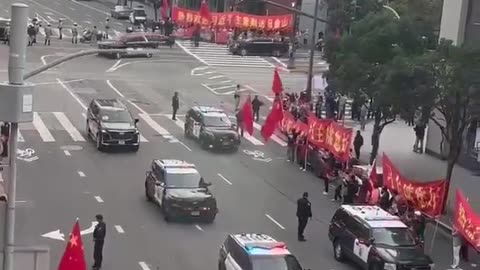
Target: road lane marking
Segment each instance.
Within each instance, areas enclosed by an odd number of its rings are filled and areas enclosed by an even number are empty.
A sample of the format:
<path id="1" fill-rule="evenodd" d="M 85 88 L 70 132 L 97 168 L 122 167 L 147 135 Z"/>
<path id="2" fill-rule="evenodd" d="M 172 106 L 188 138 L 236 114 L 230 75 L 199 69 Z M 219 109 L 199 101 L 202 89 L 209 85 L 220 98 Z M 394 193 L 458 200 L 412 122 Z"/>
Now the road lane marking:
<path id="1" fill-rule="evenodd" d="M 141 261 L 140 260 L 139 264 L 142 270 L 151 270 L 147 264 L 145 262 Z"/>
<path id="2" fill-rule="evenodd" d="M 38 3 L 37 1 L 31 0 L 27 0 L 39 6 L 51 11 L 56 14 L 58 14 L 71 21 L 74 22 L 74 20 L 67 15 L 51 8 L 42 4 Z M 36 13 L 37 17 L 41 18 L 44 22 L 46 22 L 48 21 L 44 19 L 46 18 L 43 18 Z"/>
<path id="3" fill-rule="evenodd" d="M 176 44 L 183 50 L 188 54 L 190 55 L 199 61 L 207 66 L 211 66 L 208 63 L 193 53 L 179 42 L 180 41 L 175 41 Z M 212 73 L 204 73 L 206 74 L 210 74 L 215 72 L 210 72 Z"/>
<path id="4" fill-rule="evenodd" d="M 199 225 L 195 225 L 195 226 L 198 230 L 203 232 L 203 227 L 202 229 Z"/>
<path id="5" fill-rule="evenodd" d="M 31 84 L 36 86 L 37 85 L 45 85 L 58 84 L 58 82 L 56 81 L 47 81 L 43 82 L 31 83 Z M 84 81 L 86 79 L 76 79 L 72 80 L 64 81 L 66 83 L 76 82 L 80 81 Z"/>
<path id="6" fill-rule="evenodd" d="M 18 136 L 17 141 L 20 142 L 25 142 L 25 140 L 23 136 L 20 132 L 20 130 L 18 130 Z"/>
<path id="7" fill-rule="evenodd" d="M 77 172 L 80 177 L 86 177 L 85 173 L 83 171 L 79 171 Z"/>
<path id="8" fill-rule="evenodd" d="M 283 226 L 277 221 L 269 215 L 267 214 L 265 214 L 265 216 L 278 226 L 280 228 L 284 230 L 285 230 L 285 227 Z"/>
<path id="9" fill-rule="evenodd" d="M 232 181 L 231 183 L 227 178 L 222 175 L 223 174 L 218 173 L 217 175 L 223 180 L 230 185 L 232 185 Z"/>
<path id="10" fill-rule="evenodd" d="M 71 156 L 71 154 L 68 150 L 64 150 L 64 154 L 67 156 Z"/>
<path id="11" fill-rule="evenodd" d="M 129 103 L 136 108 L 142 113 L 146 115 L 148 115 L 148 113 L 136 104 L 133 102 L 129 100 L 114 86 L 113 85 L 110 81 L 111 80 L 106 80 L 107 85 L 113 90 L 121 97 L 123 98 Z"/>
<path id="12" fill-rule="evenodd" d="M 164 137 L 167 136 L 167 137 L 172 135 L 167 131 L 167 130 L 162 127 L 149 116 L 148 114 L 144 113 L 140 113 L 139 116 L 153 129 L 160 135 Z"/>
<path id="13" fill-rule="evenodd" d="M 189 151 L 192 152 L 192 149 L 184 143 L 183 142 L 179 140 L 178 142 L 183 146 Z"/>
<path id="14" fill-rule="evenodd" d="M 115 68 L 121 63 L 122 59 L 119 60 L 113 65 L 108 69 L 107 68 L 106 72 L 111 72 L 117 69 Z"/>
<path id="15" fill-rule="evenodd" d="M 281 138 L 274 134 L 272 134 L 271 139 L 283 147 L 286 147 L 288 144 L 283 140 Z M 255 129 L 260 130 L 261 130 L 261 126 L 257 123 L 255 122 L 253 123 L 255 128 Z"/>
<path id="16" fill-rule="evenodd" d="M 253 144 L 257 146 L 262 146 L 265 144 L 263 143 L 259 140 L 247 133 L 244 133 L 244 138 L 251 142 Z"/>
<path id="17" fill-rule="evenodd" d="M 272 57 L 273 61 L 274 60 L 285 68 L 287 68 L 287 65 L 277 58 L 276 57 Z"/>
<path id="18" fill-rule="evenodd" d="M 83 118 L 86 118 L 86 114 L 84 113 L 82 113 Z"/>
<path id="19" fill-rule="evenodd" d="M 185 125 L 184 121 L 183 121 L 179 119 L 173 120 L 172 118 L 173 123 L 174 121 L 176 125 L 183 130 L 184 130 L 185 126 Z"/>
<path id="20" fill-rule="evenodd" d="M 213 79 L 216 79 L 226 77 L 223 75 L 218 75 L 214 76 L 207 78 L 211 80 Z"/>
<path id="21" fill-rule="evenodd" d="M 119 234 L 124 234 L 125 232 L 123 228 L 119 225 L 114 225 L 115 228 Z"/>
<path id="22" fill-rule="evenodd" d="M 54 138 L 37 112 L 34 112 L 33 117 L 33 124 L 34 126 L 37 130 L 40 136 L 44 142 L 54 142 L 55 140 Z"/>
<path id="23" fill-rule="evenodd" d="M 102 198 L 99 196 L 94 196 L 95 200 L 100 203 L 103 203 L 104 202 Z"/>
<path id="24" fill-rule="evenodd" d="M 140 142 L 149 142 L 144 136 L 140 134 Z"/>
<path id="25" fill-rule="evenodd" d="M 86 105 L 83 104 L 83 103 L 73 92 L 65 83 L 58 78 L 56 80 L 62 87 L 63 88 L 79 103 L 82 108 L 86 111 L 87 109 Z"/>
<path id="26" fill-rule="evenodd" d="M 104 11 L 93 7 L 84 3 L 79 2 L 74 0 L 72 0 L 72 2 L 77 4 L 81 5 L 90 9 L 98 12 L 108 16 L 111 14 L 109 13 Z M 89 14 L 85 14 L 88 16 L 89 16 Z"/>
<path id="27" fill-rule="evenodd" d="M 60 112 L 53 112 L 53 113 L 57 119 L 74 141 L 79 142 L 84 142 L 86 141 L 80 133 L 68 119 L 64 113 Z"/>
<path id="28" fill-rule="evenodd" d="M 215 91 L 225 89 L 236 87 L 236 86 L 234 83 L 233 85 L 229 85 L 213 88 L 211 88 Z"/>

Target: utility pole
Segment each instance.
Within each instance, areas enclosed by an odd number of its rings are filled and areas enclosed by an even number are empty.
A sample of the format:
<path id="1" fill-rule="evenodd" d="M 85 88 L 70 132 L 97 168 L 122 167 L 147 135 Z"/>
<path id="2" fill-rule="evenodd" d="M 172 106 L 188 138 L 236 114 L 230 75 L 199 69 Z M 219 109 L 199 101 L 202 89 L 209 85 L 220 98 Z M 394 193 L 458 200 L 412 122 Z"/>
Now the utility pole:
<path id="1" fill-rule="evenodd" d="M 297 13 L 293 12 L 293 23 L 290 44 L 289 58 L 287 66 L 288 69 L 295 69 L 295 62 L 296 42 L 296 35 L 298 27 L 297 22 Z M 292 2 L 292 8 L 297 9 L 298 9 L 298 2 L 299 1 L 295 0 L 295 2 Z"/>
<path id="2" fill-rule="evenodd" d="M 24 122 L 31 122 L 33 119 L 33 86 L 24 83 L 24 72 L 26 61 L 26 51 L 27 37 L 26 33 L 28 18 L 28 5 L 20 3 L 14 3 L 11 9 L 11 31 L 9 49 L 9 56 L 8 71 L 9 83 L 0 83 L 0 121 L 10 123 L 10 130 L 8 138 L 8 178 L 6 178 L 8 199 L 7 206 L 5 233 L 4 270 L 14 270 L 15 235 L 15 218 L 16 196 L 16 184 L 17 170 L 16 161 L 18 130 L 18 124 Z"/>
<path id="3" fill-rule="evenodd" d="M 314 19 L 313 30 L 312 34 L 311 35 L 311 44 L 309 62 L 309 67 L 308 72 L 307 83 L 306 92 L 308 101 L 312 101 L 312 87 L 313 74 L 314 56 L 316 47 L 315 44 L 317 32 L 317 21 L 318 20 Z M 318 17 L 319 7 L 319 0 L 315 0 L 315 5 L 314 18 Z"/>

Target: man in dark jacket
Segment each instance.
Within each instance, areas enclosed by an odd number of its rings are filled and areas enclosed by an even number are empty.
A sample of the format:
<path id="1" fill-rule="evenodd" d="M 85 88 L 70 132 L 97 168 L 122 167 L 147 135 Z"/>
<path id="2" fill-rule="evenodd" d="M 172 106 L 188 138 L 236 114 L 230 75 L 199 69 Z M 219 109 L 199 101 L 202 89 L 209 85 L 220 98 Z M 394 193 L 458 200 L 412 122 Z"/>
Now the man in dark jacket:
<path id="1" fill-rule="evenodd" d="M 304 231 L 307 225 L 309 217 L 311 219 L 312 217 L 311 204 L 308 199 L 308 192 L 304 192 L 302 198 L 298 199 L 297 202 L 297 213 L 296 213 L 298 220 L 298 240 L 301 241 L 306 241 L 305 237 L 304 236 Z"/>
<path id="2" fill-rule="evenodd" d="M 364 143 L 364 139 L 359 130 L 358 130 L 354 139 L 354 142 L 353 142 L 356 159 L 359 160 L 360 158 L 360 150 Z"/>
<path id="3" fill-rule="evenodd" d="M 292 129 L 290 133 L 287 136 L 287 162 L 295 162 L 296 146 L 298 134 L 295 129 Z"/>
<path id="4" fill-rule="evenodd" d="M 242 110 L 237 110 L 236 116 L 237 126 L 237 133 L 241 135 L 242 138 L 244 136 L 244 132 L 243 115 Z"/>
<path id="5" fill-rule="evenodd" d="M 103 255 L 103 249 L 104 241 L 106 234 L 106 225 L 101 214 L 97 214 L 96 219 L 98 223 L 95 227 L 93 234 L 94 246 L 94 253 L 93 255 L 94 259 L 94 263 L 92 267 L 92 269 L 96 270 L 100 269 L 102 265 Z"/>
<path id="6" fill-rule="evenodd" d="M 172 120 L 175 120 L 176 122 L 176 116 L 179 106 L 179 101 L 178 92 L 175 92 L 173 97 L 172 98 Z"/>
<path id="7" fill-rule="evenodd" d="M 259 111 L 261 106 L 263 106 L 263 102 L 258 99 L 258 95 L 255 95 L 254 99 L 252 101 L 252 108 L 253 112 L 254 120 L 255 121 L 257 122 L 259 119 Z"/>
<path id="8" fill-rule="evenodd" d="M 416 137 L 415 143 L 413 147 L 413 151 L 419 153 L 423 153 L 423 139 L 424 141 L 425 130 L 426 126 L 422 124 L 417 124 L 414 128 L 415 133 Z"/>

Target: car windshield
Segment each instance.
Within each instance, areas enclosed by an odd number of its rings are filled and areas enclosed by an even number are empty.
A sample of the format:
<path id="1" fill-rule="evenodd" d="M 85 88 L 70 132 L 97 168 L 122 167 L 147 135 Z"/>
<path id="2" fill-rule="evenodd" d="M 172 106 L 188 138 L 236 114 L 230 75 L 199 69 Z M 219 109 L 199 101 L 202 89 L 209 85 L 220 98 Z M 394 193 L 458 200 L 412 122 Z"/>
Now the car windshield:
<path id="1" fill-rule="evenodd" d="M 135 16 L 144 17 L 146 16 L 146 14 L 144 10 L 135 10 L 134 13 Z"/>
<path id="2" fill-rule="evenodd" d="M 168 187 L 173 188 L 197 188 L 199 187 L 200 179 L 201 177 L 199 173 L 167 173 L 166 179 L 166 183 Z"/>
<path id="3" fill-rule="evenodd" d="M 101 117 L 102 121 L 107 122 L 123 122 L 130 123 L 133 121 L 131 116 L 129 112 L 126 110 L 103 110 L 101 113 Z"/>
<path id="4" fill-rule="evenodd" d="M 382 244 L 390 246 L 412 246 L 416 244 L 414 238 L 407 228 L 374 228 L 372 234 L 373 237 L 376 244 Z"/>
<path id="5" fill-rule="evenodd" d="M 205 126 L 216 127 L 231 127 L 232 125 L 232 124 L 228 117 L 226 115 L 224 116 L 204 116 L 204 124 Z"/>
<path id="6" fill-rule="evenodd" d="M 300 265 L 296 258 L 292 255 L 288 255 L 284 256 L 253 256 L 251 260 L 252 260 L 252 269 L 257 270 L 302 270 Z"/>

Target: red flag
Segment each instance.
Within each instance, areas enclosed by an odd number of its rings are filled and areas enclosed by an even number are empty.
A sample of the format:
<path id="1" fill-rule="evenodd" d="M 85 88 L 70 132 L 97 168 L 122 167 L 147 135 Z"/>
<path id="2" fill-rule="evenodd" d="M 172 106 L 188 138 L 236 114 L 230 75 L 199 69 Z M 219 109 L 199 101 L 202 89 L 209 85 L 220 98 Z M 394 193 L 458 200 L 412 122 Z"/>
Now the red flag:
<path id="1" fill-rule="evenodd" d="M 58 268 L 58 270 L 86 270 L 86 264 L 84 256 L 84 252 L 82 240 L 80 230 L 80 226 L 78 220 L 77 220 L 74 225 L 71 233 L 66 247 Z"/>
<path id="2" fill-rule="evenodd" d="M 271 111 L 267 117 L 266 121 L 265 122 L 261 129 L 261 134 L 265 141 L 267 142 L 271 136 L 274 132 L 279 122 L 281 122 L 283 118 L 283 108 L 281 100 L 278 96 L 273 103 Z"/>
<path id="3" fill-rule="evenodd" d="M 274 75 L 273 79 L 272 88 L 273 93 L 277 94 L 281 94 L 283 90 L 283 85 L 277 69 L 274 70 Z"/>
<path id="4" fill-rule="evenodd" d="M 161 14 L 163 19 L 167 19 L 168 17 L 168 13 L 169 5 L 168 0 L 162 0 L 162 7 L 160 8 Z"/>
<path id="5" fill-rule="evenodd" d="M 209 21 L 211 21 L 211 15 L 208 6 L 207 2 L 204 0 L 203 0 L 200 7 L 200 17 L 205 19 Z"/>
<path id="6" fill-rule="evenodd" d="M 253 125 L 254 121 L 253 116 L 253 111 L 252 107 L 251 98 L 249 95 L 243 106 L 241 111 L 243 120 L 243 125 L 246 131 L 251 135 L 253 134 Z"/>

